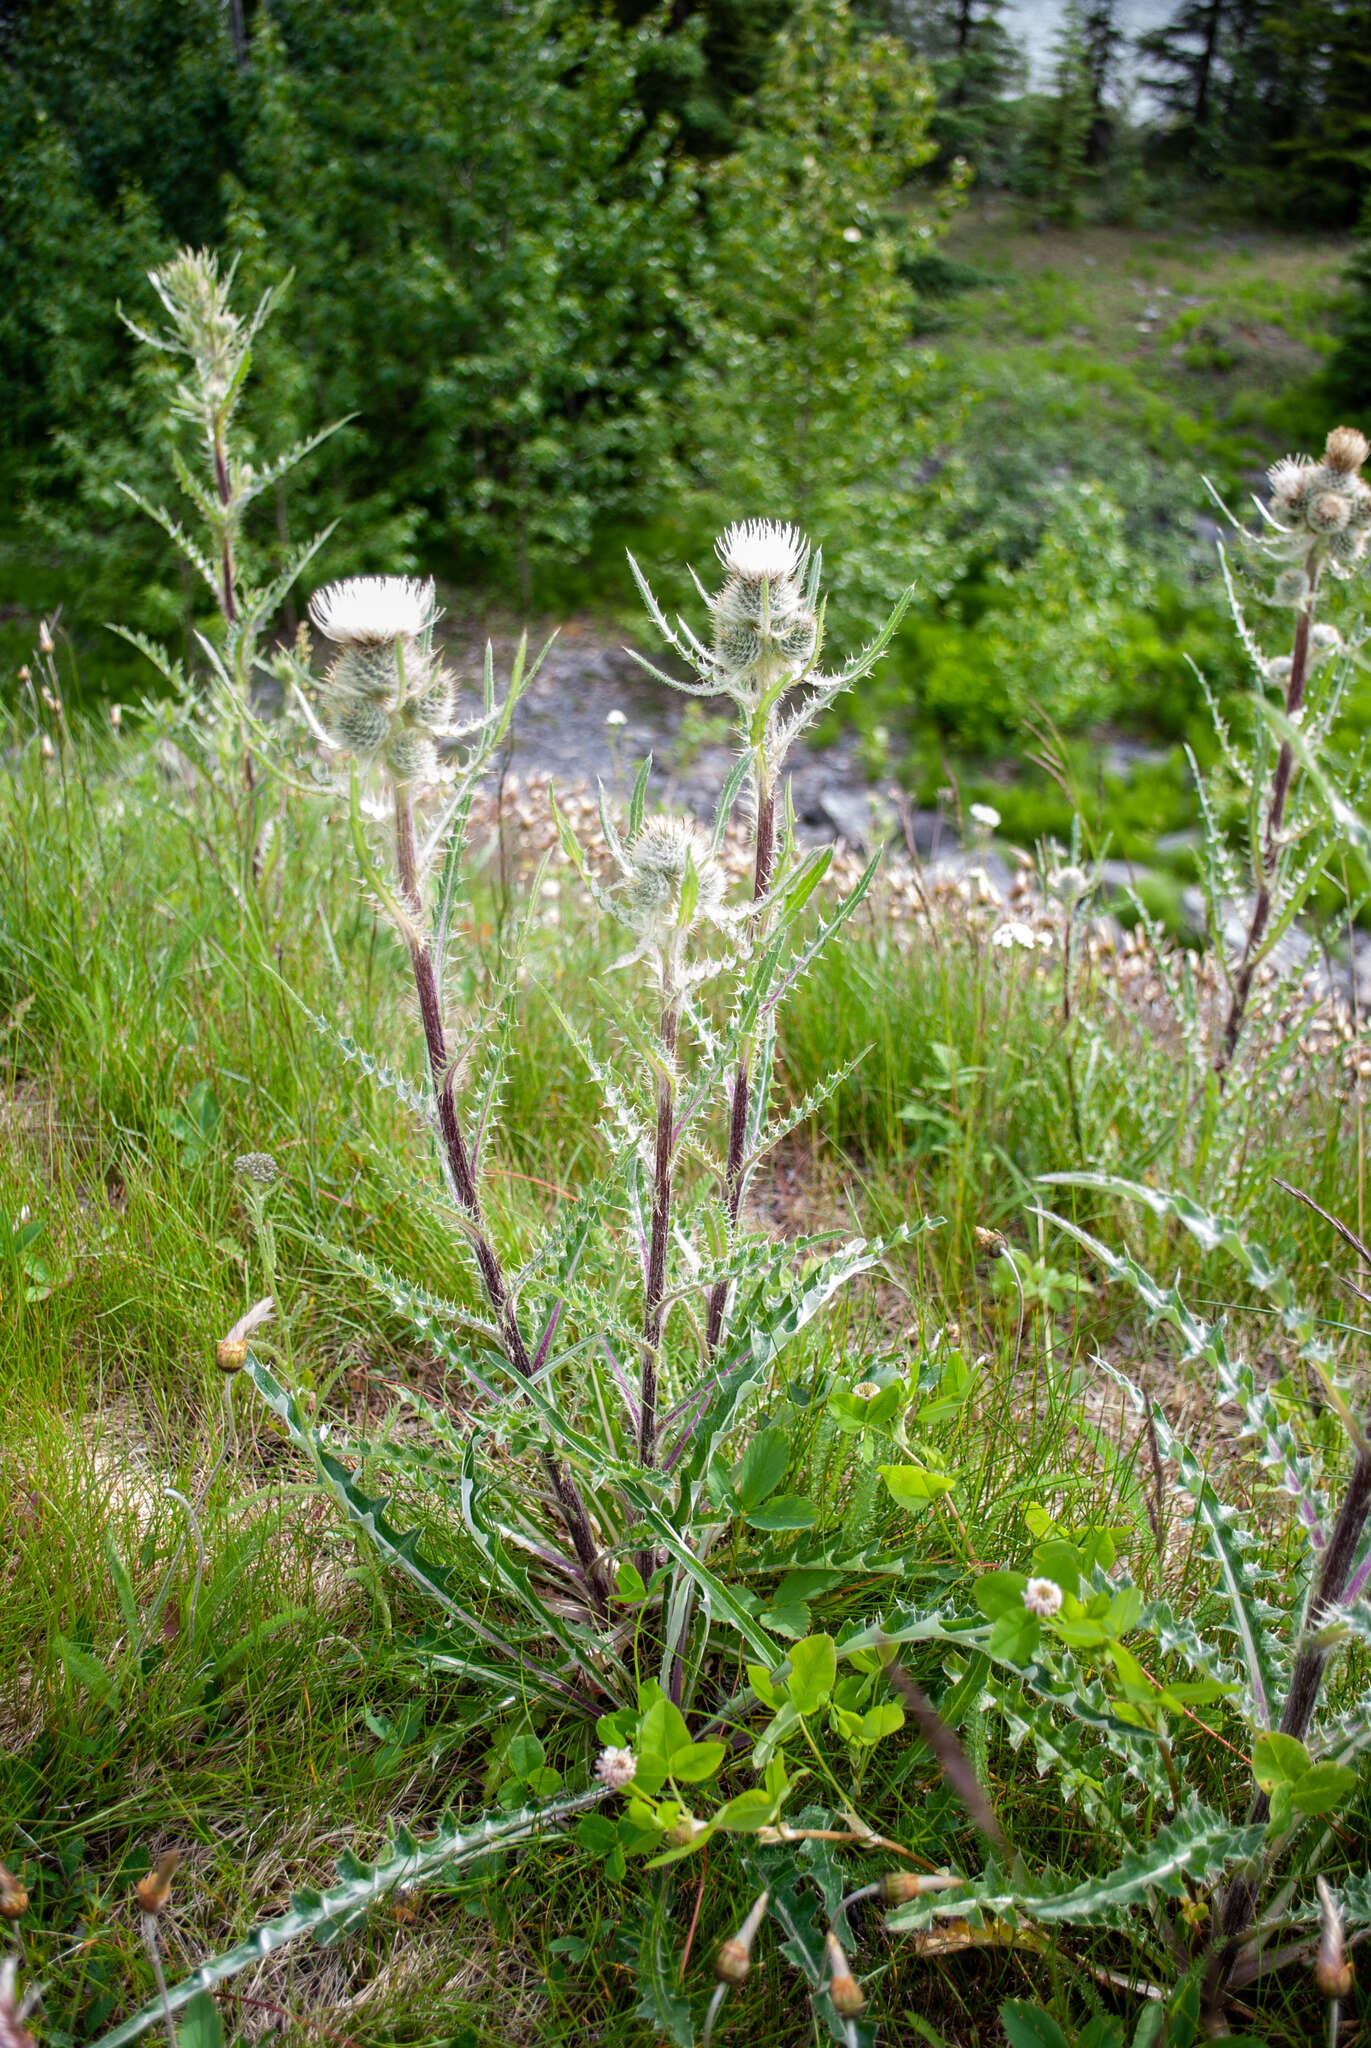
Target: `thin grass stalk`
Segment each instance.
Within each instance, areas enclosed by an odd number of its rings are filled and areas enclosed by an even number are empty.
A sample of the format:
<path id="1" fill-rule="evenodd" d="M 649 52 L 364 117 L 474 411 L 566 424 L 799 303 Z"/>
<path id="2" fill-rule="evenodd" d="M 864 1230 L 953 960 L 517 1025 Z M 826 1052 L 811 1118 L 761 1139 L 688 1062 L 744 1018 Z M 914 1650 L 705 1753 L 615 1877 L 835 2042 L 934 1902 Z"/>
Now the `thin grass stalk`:
<path id="1" fill-rule="evenodd" d="M 679 1007 L 670 1003 L 663 1011 L 659 1028 L 665 1065 L 658 1079 L 654 1167 L 654 1182 L 648 1267 L 645 1292 L 644 1343 L 640 1380 L 639 1421 L 639 1457 L 644 1467 L 656 1464 L 656 1418 L 666 1270 L 672 1204 L 675 1102 L 673 1071 L 679 1027 Z"/>
<path id="2" fill-rule="evenodd" d="M 1288 739 L 1281 741 L 1263 833 L 1260 861 L 1261 877 L 1224 1027 L 1223 1044 L 1214 1068 L 1221 1080 L 1234 1057 L 1258 962 L 1256 956 L 1270 918 L 1273 898 L 1271 884 L 1279 857 L 1279 846 L 1294 764 L 1293 749 Z M 1308 555 L 1306 568 L 1310 583 L 1309 595 L 1297 621 L 1284 709 L 1287 718 L 1294 720 L 1303 708 L 1320 565 L 1317 548 Z"/>
<path id="3" fill-rule="evenodd" d="M 454 1076 L 447 1049 L 440 988 L 429 944 L 422 928 L 423 907 L 412 797 L 404 785 L 394 787 L 397 871 L 402 900 L 413 919 L 407 936 L 436 1107 L 438 1132 L 454 1192 L 466 1218 L 472 1249 L 511 1364 L 525 1379 L 531 1375 L 532 1365 L 497 1254 L 487 1234 L 469 1150 L 458 1117 L 454 1097 Z M 594 1604 L 603 1616 L 608 1612 L 608 1593 L 588 1512 L 570 1471 L 547 1444 L 540 1455 Z"/>

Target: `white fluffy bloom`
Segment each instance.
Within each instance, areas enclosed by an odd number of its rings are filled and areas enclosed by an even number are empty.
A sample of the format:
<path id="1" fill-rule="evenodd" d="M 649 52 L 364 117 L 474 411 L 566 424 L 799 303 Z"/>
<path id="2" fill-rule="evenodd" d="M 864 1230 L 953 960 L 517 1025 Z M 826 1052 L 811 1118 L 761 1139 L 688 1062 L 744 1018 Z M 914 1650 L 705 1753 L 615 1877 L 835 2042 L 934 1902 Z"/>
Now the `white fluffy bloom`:
<path id="1" fill-rule="evenodd" d="M 1015 946 L 1031 951 L 1038 941 L 1031 927 L 1021 920 L 1009 920 L 997 928 L 991 935 L 991 942 L 996 948 L 1005 950 Z"/>
<path id="2" fill-rule="evenodd" d="M 1047 1577 L 1029 1579 L 1023 1594 L 1024 1607 L 1031 1613 L 1042 1618 L 1049 1618 L 1058 1613 L 1062 1606 L 1064 1597 L 1061 1587 Z"/>
<path id="3" fill-rule="evenodd" d="M 999 812 L 989 805 L 981 803 L 974 803 L 969 806 L 969 816 L 977 824 L 992 831 L 999 827 L 1001 820 Z"/>
<path id="4" fill-rule="evenodd" d="M 325 636 L 340 645 L 384 645 L 400 639 L 418 639 L 437 618 L 434 581 L 392 576 L 367 576 L 340 581 L 315 592 L 308 607 L 314 623 Z"/>
<path id="5" fill-rule="evenodd" d="M 747 581 L 760 580 L 777 581 L 793 579 L 802 574 L 809 552 L 809 543 L 798 527 L 765 520 L 748 520 L 731 525 L 716 542 L 716 551 L 725 569 Z"/>
<path id="6" fill-rule="evenodd" d="M 632 1783 L 637 1767 L 637 1758 L 631 1749 L 624 1747 L 608 1747 L 601 1751 L 595 1766 L 595 1777 L 601 1785 L 612 1791 L 623 1791 Z"/>

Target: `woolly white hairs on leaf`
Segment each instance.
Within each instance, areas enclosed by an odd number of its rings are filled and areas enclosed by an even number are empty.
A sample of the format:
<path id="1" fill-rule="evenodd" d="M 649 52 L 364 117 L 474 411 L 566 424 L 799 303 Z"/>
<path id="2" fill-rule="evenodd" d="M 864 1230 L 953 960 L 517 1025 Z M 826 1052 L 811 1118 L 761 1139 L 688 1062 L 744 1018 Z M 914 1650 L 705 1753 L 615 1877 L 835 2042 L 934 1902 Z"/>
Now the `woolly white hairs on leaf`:
<path id="1" fill-rule="evenodd" d="M 403 638 L 417 639 L 437 618 L 434 581 L 402 577 L 367 576 L 340 581 L 316 592 L 310 600 L 309 613 L 318 629 L 337 644 L 384 644 Z"/>
<path id="2" fill-rule="evenodd" d="M 788 580 L 801 574 L 809 553 L 809 543 L 798 527 L 765 520 L 750 520 L 733 524 L 716 542 L 716 551 L 724 568 L 749 581 L 765 578 L 769 580 Z"/>

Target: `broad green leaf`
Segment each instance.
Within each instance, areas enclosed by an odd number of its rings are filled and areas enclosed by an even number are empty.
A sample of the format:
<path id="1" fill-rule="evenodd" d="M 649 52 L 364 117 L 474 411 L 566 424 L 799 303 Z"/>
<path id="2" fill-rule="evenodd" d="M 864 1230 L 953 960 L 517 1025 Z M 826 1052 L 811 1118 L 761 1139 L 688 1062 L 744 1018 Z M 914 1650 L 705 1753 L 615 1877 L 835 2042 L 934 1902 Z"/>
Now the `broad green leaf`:
<path id="1" fill-rule="evenodd" d="M 746 1449 L 735 1476 L 735 1489 L 741 1506 L 745 1512 L 755 1508 L 772 1493 L 784 1477 L 789 1460 L 789 1444 L 785 1433 L 776 1427 L 760 1430 Z"/>
<path id="2" fill-rule="evenodd" d="M 986 1572 L 977 1580 L 973 1591 L 977 1606 L 986 1617 L 993 1621 L 1005 1612 L 1024 1611 L 1023 1598 L 1028 1581 L 1024 1574 L 1003 1570 Z"/>
<path id="3" fill-rule="evenodd" d="M 955 1484 L 953 1476 L 912 1464 L 879 1466 L 879 1471 L 893 1499 L 905 1509 L 921 1508 L 940 1495 L 952 1492 Z"/>
<path id="4" fill-rule="evenodd" d="M 750 1527 L 761 1532 L 797 1531 L 811 1527 L 818 1521 L 818 1511 L 813 1502 L 799 1495 L 783 1495 L 775 1497 L 764 1506 L 747 1515 L 745 1519 Z"/>
<path id="5" fill-rule="evenodd" d="M 1068 2040 L 1058 2023 L 1046 2011 L 1025 2001 L 1009 2000 L 1000 2007 L 999 2016 L 1011 2048 L 1069 2048 Z"/>
<path id="6" fill-rule="evenodd" d="M 714 1825 L 725 1832 L 755 1832 L 770 1823 L 775 1809 L 775 1802 L 770 1793 L 759 1788 L 750 1788 L 729 1801 L 715 1814 Z"/>
<path id="7" fill-rule="evenodd" d="M 1312 1816 L 1329 1813 L 1345 1803 L 1355 1793 L 1358 1783 L 1358 1773 L 1346 1766 L 1331 1762 L 1314 1763 L 1291 1787 L 1292 1803 L 1297 1811 Z"/>
<path id="8" fill-rule="evenodd" d="M 184 2010 L 184 2015 L 175 2029 L 177 2048 L 222 2048 L 223 2038 L 222 2024 L 218 2010 L 208 1991 L 200 1991 L 188 2002 Z"/>
<path id="9" fill-rule="evenodd" d="M 788 1697 L 796 1712 L 803 1715 L 816 1711 L 830 1696 L 836 1677 L 836 1644 L 830 1636 L 818 1634 L 803 1639 L 792 1647 L 790 1676 L 787 1682 Z"/>
<path id="10" fill-rule="evenodd" d="M 715 1776 L 721 1767 L 727 1752 L 725 1743 L 720 1742 L 690 1743 L 672 1753 L 669 1762 L 670 1775 L 676 1780 L 686 1783 L 703 1783 Z"/>
<path id="11" fill-rule="evenodd" d="M 536 1735 L 526 1732 L 517 1735 L 510 1741 L 506 1753 L 506 1760 L 511 1771 L 520 1779 L 528 1779 L 545 1765 L 545 1753 L 543 1745 Z"/>
<path id="12" fill-rule="evenodd" d="M 1304 1743 L 1278 1730 L 1260 1736 L 1255 1745 L 1253 1759 L 1253 1775 L 1260 1788 L 1269 1792 L 1280 1782 L 1294 1783 L 1309 1771 L 1311 1763 L 1310 1754 Z"/>

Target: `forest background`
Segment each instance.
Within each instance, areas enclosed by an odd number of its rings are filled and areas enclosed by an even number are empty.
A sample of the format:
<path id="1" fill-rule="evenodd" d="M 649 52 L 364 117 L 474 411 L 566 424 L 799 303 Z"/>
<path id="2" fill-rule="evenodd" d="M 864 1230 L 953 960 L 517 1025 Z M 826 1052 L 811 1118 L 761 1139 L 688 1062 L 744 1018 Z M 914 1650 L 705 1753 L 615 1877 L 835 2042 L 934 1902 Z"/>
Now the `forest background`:
<path id="1" fill-rule="evenodd" d="M 206 593 L 128 493 L 157 490 L 173 364 L 142 349 L 122 318 L 149 317 L 148 270 L 188 243 L 237 262 L 240 296 L 284 292 L 256 352 L 246 423 L 270 449 L 344 419 L 329 447 L 258 502 L 265 545 L 332 527 L 315 575 L 413 568 L 436 573 L 455 616 L 631 616 L 623 558 L 701 561 L 727 518 L 763 514 L 797 519 L 823 540 L 838 608 L 856 632 L 912 577 L 918 597 L 883 677 L 851 706 L 865 765 L 929 803 L 952 773 L 966 797 L 993 798 L 1011 837 L 1065 829 L 1074 808 L 1108 821 L 1115 849 L 1185 881 L 1194 808 L 1183 743 L 1209 744 L 1195 664 L 1223 691 L 1242 687 L 1241 657 L 1225 627 L 1202 477 L 1240 498 L 1286 446 L 1316 445 L 1335 413 L 1363 420 L 1371 367 L 1371 0 L 1183 0 L 1165 24 L 1130 41 L 1117 0 L 1073 0 L 1034 79 L 996 0 L 673 0 L 671 5 L 411 0 L 355 7 L 329 0 L 9 0 L 0 24 L 0 659 L 10 683 L 44 615 L 57 615 L 70 695 L 138 700 L 157 680 L 108 620 L 189 648 Z M 1371 691 L 1352 691 L 1349 726 L 1371 723 Z"/>

